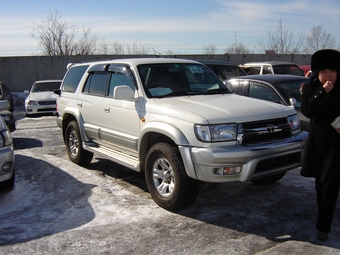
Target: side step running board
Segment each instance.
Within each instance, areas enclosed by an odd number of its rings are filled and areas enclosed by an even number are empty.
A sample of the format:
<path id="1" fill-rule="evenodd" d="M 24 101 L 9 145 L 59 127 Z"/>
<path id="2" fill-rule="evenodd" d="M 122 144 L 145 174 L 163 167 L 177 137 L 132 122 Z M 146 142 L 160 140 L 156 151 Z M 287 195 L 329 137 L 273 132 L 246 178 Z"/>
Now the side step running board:
<path id="1" fill-rule="evenodd" d="M 139 162 L 137 158 L 130 155 L 125 154 L 119 151 L 110 149 L 110 148 L 103 146 L 98 146 L 97 144 L 91 143 L 87 143 L 83 142 L 83 148 L 89 151 L 102 156 L 109 159 L 114 162 L 138 172 L 140 172 L 140 166 Z"/>

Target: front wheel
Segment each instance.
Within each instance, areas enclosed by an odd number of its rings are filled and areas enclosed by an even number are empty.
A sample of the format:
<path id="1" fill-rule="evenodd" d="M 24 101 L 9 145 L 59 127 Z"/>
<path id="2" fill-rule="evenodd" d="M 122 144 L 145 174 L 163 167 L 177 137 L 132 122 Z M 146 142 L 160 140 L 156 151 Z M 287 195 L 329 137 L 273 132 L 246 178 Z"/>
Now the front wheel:
<path id="1" fill-rule="evenodd" d="M 251 181 L 254 183 L 263 185 L 270 184 L 276 182 L 281 179 L 285 176 L 286 172 L 284 172 L 282 173 L 277 174 L 270 176 L 266 177 L 253 180 Z"/>
<path id="2" fill-rule="evenodd" d="M 65 132 L 65 140 L 67 153 L 70 160 L 75 163 L 79 165 L 84 166 L 90 163 L 93 157 L 93 153 L 90 152 L 83 149 L 82 144 L 81 136 L 80 134 L 79 127 L 76 121 L 71 121 L 68 125 Z"/>
<path id="3" fill-rule="evenodd" d="M 198 195 L 199 187 L 199 183 L 198 181 L 187 176 L 178 149 L 174 146 L 167 143 L 158 143 L 152 146 L 147 155 L 145 170 L 145 176 L 148 189 L 154 201 L 160 206 L 170 211 L 181 209 L 193 203 Z"/>

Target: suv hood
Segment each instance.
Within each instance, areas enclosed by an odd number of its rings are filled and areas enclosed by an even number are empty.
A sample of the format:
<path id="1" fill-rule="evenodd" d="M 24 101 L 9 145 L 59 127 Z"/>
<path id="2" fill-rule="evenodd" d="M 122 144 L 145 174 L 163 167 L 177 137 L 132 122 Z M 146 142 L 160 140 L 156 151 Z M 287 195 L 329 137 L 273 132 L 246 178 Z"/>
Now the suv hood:
<path id="1" fill-rule="evenodd" d="M 290 115 L 297 114 L 295 110 L 289 107 L 263 100 L 255 99 L 233 94 L 229 94 L 227 95 L 199 95 L 184 97 L 176 97 L 159 99 L 155 99 L 156 103 L 155 107 L 157 112 L 163 111 L 168 115 L 173 115 L 179 118 L 190 120 L 192 121 L 193 115 L 197 115 L 193 120 L 197 123 L 204 124 L 204 120 L 208 123 L 213 124 L 231 122 L 238 123 L 243 122 L 263 120 L 286 117 Z"/>
<path id="2" fill-rule="evenodd" d="M 28 96 L 29 99 L 32 100 L 49 101 L 56 100 L 57 96 L 54 92 L 47 91 L 49 92 L 44 92 L 30 93 Z"/>

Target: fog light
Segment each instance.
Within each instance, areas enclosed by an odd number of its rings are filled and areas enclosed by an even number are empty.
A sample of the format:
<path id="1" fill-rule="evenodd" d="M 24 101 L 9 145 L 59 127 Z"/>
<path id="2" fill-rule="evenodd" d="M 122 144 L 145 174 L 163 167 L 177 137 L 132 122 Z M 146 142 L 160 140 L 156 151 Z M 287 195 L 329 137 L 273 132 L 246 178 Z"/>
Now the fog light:
<path id="1" fill-rule="evenodd" d="M 239 167 L 233 166 L 235 167 L 228 167 L 218 168 L 214 168 L 213 171 L 215 174 L 223 175 L 227 175 L 238 174 L 240 173 L 242 168 L 238 166 Z"/>
<path id="2" fill-rule="evenodd" d="M 10 172 L 12 169 L 12 164 L 13 166 L 12 162 L 5 162 L 2 167 L 2 171 L 5 172 Z"/>

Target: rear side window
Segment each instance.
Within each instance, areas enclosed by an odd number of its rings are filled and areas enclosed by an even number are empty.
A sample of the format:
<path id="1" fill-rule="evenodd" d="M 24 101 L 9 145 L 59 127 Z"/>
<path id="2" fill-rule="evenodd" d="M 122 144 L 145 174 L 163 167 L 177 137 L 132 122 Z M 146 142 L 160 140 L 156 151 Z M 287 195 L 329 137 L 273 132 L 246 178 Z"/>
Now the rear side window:
<path id="1" fill-rule="evenodd" d="M 107 72 L 92 72 L 94 73 L 90 73 L 84 87 L 83 92 L 91 95 L 101 96 L 105 96 L 106 94 L 107 82 L 109 77 L 109 73 Z"/>
<path id="2" fill-rule="evenodd" d="M 259 67 L 249 67 L 245 68 L 247 73 L 249 74 L 247 75 L 256 75 L 261 73 L 261 66 L 257 66 Z"/>
<path id="3" fill-rule="evenodd" d="M 262 74 L 273 74 L 272 68 L 270 66 L 266 65 L 264 65 L 262 70 Z M 277 72 L 275 71 L 274 71 L 275 73 Z"/>
<path id="4" fill-rule="evenodd" d="M 79 83 L 85 72 L 88 68 L 88 65 L 83 65 L 85 66 L 76 66 L 69 69 L 63 81 L 62 85 L 61 90 L 65 92 L 69 92 L 74 93 L 76 90 Z"/>

